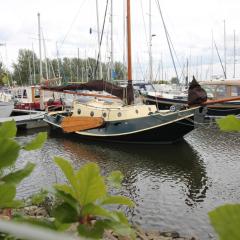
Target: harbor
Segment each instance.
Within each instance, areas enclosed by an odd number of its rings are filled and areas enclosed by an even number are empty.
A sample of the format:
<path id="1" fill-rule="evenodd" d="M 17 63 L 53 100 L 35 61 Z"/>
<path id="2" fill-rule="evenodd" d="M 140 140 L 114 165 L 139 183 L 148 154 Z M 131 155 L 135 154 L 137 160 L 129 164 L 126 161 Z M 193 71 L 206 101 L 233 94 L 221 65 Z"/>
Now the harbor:
<path id="1" fill-rule="evenodd" d="M 60 156 L 70 160 L 75 165 L 76 169 L 87 162 L 96 162 L 101 168 L 104 175 L 113 170 L 121 170 L 125 177 L 121 194 L 128 196 L 136 202 L 136 207 L 127 211 L 127 215 L 132 222 L 139 225 L 144 229 L 151 231 L 177 231 L 182 236 L 193 236 L 197 239 L 217 239 L 207 215 L 210 210 L 220 205 L 228 203 L 234 203 L 239 201 L 239 157 L 238 150 L 240 142 L 238 133 L 222 133 L 214 126 L 207 125 L 194 131 L 187 136 L 183 142 L 173 145 L 148 146 L 144 147 L 137 145 L 115 144 L 81 141 L 79 137 L 68 136 L 50 133 L 44 148 L 33 153 L 20 155 L 19 166 L 28 161 L 36 162 L 37 167 L 31 176 L 18 187 L 18 196 L 26 197 L 54 183 L 63 181 L 62 175 L 54 164 L 52 156 Z M 16 141 L 23 142 L 29 141 L 36 133 L 32 130 L 27 132 L 20 132 Z"/>

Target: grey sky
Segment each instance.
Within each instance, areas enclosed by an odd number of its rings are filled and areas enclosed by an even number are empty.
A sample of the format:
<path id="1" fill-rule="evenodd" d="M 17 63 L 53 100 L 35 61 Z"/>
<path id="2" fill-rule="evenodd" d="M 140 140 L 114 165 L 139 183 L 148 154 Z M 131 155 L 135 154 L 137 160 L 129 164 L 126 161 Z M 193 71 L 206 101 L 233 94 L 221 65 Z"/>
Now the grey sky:
<path id="1" fill-rule="evenodd" d="M 7 60 L 4 47 L 0 47 L 0 53 L 5 63 L 9 65 L 16 59 L 19 48 L 26 48 L 31 49 L 33 44 L 34 50 L 38 55 L 37 30 L 37 12 L 41 12 L 41 20 L 42 30 L 46 39 L 47 52 L 47 56 L 51 58 L 56 56 L 56 42 L 58 43 L 60 56 L 66 56 L 70 57 L 77 56 L 77 48 L 80 48 L 80 57 L 95 57 L 97 50 L 97 35 L 95 31 L 90 36 L 89 31 L 90 27 L 96 30 L 96 19 L 95 0 L 7 0 L 1 0 L 0 29 L 0 43 L 7 42 Z M 232 60 L 233 50 L 233 30 L 236 29 L 236 35 L 237 55 L 239 55 L 240 11 L 240 2 L 236 0 L 183 0 L 179 1 L 175 0 L 159 0 L 168 30 L 181 64 L 183 65 L 186 58 L 191 58 L 191 67 L 202 62 L 207 64 L 202 68 L 206 73 L 211 57 L 211 33 L 212 29 L 214 33 L 214 38 L 218 46 L 221 56 L 223 56 L 223 20 L 226 19 L 227 44 L 229 69 Z M 147 74 L 148 50 L 148 13 L 149 13 L 148 6 L 149 0 L 132 0 L 132 35 L 134 70 L 136 77 Z M 163 64 L 165 68 L 171 66 L 170 56 L 166 41 L 160 16 L 155 0 L 152 0 L 153 11 L 152 14 L 152 33 L 157 35 L 153 39 L 153 52 L 154 70 L 157 71 L 161 57 L 163 60 Z M 119 61 L 123 61 L 123 0 L 114 0 L 114 58 Z M 109 11 L 105 31 L 102 52 L 104 62 L 109 60 L 110 53 L 110 34 Z M 102 25 L 106 0 L 99 0 L 100 24 Z M 215 70 L 217 74 L 221 69 L 217 66 Z M 215 51 L 214 53 L 216 62 L 218 61 Z"/>

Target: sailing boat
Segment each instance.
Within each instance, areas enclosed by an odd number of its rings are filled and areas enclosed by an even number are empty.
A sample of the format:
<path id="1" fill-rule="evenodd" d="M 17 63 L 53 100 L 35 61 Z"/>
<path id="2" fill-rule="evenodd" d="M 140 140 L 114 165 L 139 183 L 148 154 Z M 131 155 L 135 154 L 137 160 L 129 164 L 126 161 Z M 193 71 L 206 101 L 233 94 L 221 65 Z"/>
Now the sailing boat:
<path id="1" fill-rule="evenodd" d="M 126 98 L 126 105 L 113 101 L 106 101 L 95 99 L 82 103 L 75 100 L 72 111 L 53 112 L 45 115 L 44 120 L 51 125 L 60 128 L 65 132 L 69 133 L 73 132 L 79 135 L 83 138 L 93 140 L 138 143 L 170 143 L 178 141 L 182 139 L 184 135 L 188 133 L 194 129 L 193 119 L 195 114 L 199 107 L 187 108 L 175 111 L 159 111 L 155 105 L 134 104 L 134 95 L 132 83 L 132 69 L 131 46 L 131 33 L 130 10 L 130 0 L 127 0 L 127 28 L 128 62 L 128 84 L 126 88 L 120 88 L 104 81 L 93 81 L 83 86 L 88 88 L 91 86 L 93 90 L 101 88 L 112 93 L 114 89 L 121 95 L 122 99 Z"/>

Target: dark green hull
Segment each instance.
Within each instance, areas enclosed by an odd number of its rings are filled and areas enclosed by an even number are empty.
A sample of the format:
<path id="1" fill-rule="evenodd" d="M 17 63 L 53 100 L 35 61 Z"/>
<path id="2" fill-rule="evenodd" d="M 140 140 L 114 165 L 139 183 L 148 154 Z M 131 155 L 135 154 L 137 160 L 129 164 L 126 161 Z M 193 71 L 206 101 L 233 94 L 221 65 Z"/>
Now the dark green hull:
<path id="1" fill-rule="evenodd" d="M 152 114 L 145 117 L 126 120 L 112 121 L 106 121 L 104 125 L 98 128 L 77 132 L 80 136 L 86 139 L 98 140 L 103 141 L 126 142 L 133 143 L 171 143 L 176 142 L 182 139 L 184 135 L 185 135 L 194 129 L 193 119 L 195 110 L 193 109 L 189 109 L 184 111 L 176 112 L 166 115 L 162 115 L 158 113 Z M 59 115 L 51 116 L 45 115 L 45 121 L 57 127 L 60 127 L 61 122 L 64 116 Z"/>

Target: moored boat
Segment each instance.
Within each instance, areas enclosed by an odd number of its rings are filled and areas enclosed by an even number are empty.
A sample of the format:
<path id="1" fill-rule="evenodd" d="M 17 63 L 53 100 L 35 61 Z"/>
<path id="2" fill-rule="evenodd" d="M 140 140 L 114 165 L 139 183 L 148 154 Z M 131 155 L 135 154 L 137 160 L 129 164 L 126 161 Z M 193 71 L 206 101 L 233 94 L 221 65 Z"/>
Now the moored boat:
<path id="1" fill-rule="evenodd" d="M 14 107 L 14 106 L 13 102 L 6 102 L 0 101 L 0 118 L 5 118 L 10 116 Z"/>
<path id="2" fill-rule="evenodd" d="M 201 86 L 207 93 L 208 98 L 210 101 L 206 102 L 207 106 L 207 112 L 206 116 L 211 116 L 215 117 L 220 116 L 225 116 L 231 114 L 237 115 L 240 114 L 240 101 L 238 98 L 240 98 L 240 80 L 214 80 L 210 81 L 206 81 L 198 82 Z M 182 94 L 171 96 L 165 96 L 157 92 L 152 94 L 146 91 L 144 95 L 143 93 L 144 101 L 148 104 L 156 104 L 159 109 L 168 109 L 172 106 L 184 105 L 188 106 L 188 101 L 187 96 L 181 95 Z M 235 100 L 229 100 L 230 98 L 237 98 Z M 212 104 L 210 100 L 214 100 Z M 220 101 L 218 104 L 218 100 Z"/>
<path id="3" fill-rule="evenodd" d="M 159 111 L 155 104 L 151 105 L 141 104 L 134 104 L 134 93 L 132 81 L 131 37 L 130 8 L 130 0 L 127 0 L 127 17 L 128 69 L 128 82 L 126 87 L 119 87 L 104 81 L 93 81 L 78 87 L 82 89 L 93 90 L 104 90 L 115 95 L 123 100 L 121 104 L 115 101 L 105 101 L 96 99 L 83 103 L 74 101 L 72 110 L 58 112 L 54 112 L 46 114 L 44 120 L 53 126 L 60 128 L 65 132 L 71 132 L 77 134 L 83 138 L 94 140 L 134 143 L 172 143 L 180 140 L 188 133 L 194 129 L 193 117 L 200 107 L 174 109 L 174 111 Z"/>
<path id="4" fill-rule="evenodd" d="M 69 123 L 68 127 L 73 127 L 70 132 L 74 132 L 84 138 L 95 140 L 120 142 L 141 143 L 172 143 L 180 140 L 188 133 L 194 129 L 194 114 L 198 111 L 199 107 L 192 108 L 173 112 L 171 111 L 158 111 L 155 105 L 135 105 L 125 106 L 118 104 L 96 100 L 85 103 L 75 102 L 73 106 L 73 112 L 71 113 L 67 111 L 63 112 L 50 113 L 46 115 L 44 120 L 50 124 L 61 129 L 67 133 L 69 129 L 65 126 L 67 121 Z M 87 123 L 86 116 L 96 120 L 96 122 L 85 127 Z M 99 125 L 99 119 L 103 122 Z M 76 119 L 78 119 L 78 123 L 76 123 Z M 82 117 L 82 123 L 80 123 Z"/>

